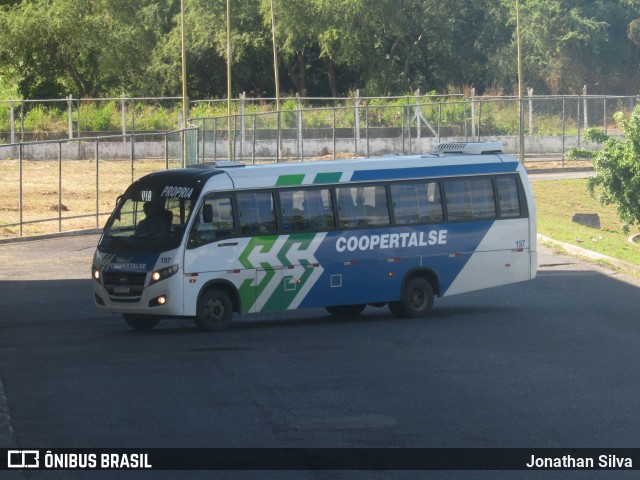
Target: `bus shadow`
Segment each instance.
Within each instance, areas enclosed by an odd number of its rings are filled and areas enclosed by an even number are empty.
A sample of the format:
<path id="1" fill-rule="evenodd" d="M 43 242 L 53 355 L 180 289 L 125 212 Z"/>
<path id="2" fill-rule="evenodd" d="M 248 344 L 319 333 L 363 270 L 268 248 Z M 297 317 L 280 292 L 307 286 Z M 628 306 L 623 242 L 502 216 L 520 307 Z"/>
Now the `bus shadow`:
<path id="1" fill-rule="evenodd" d="M 385 307 L 368 307 L 359 316 L 343 317 L 333 316 L 321 308 L 242 315 L 236 315 L 228 329 L 212 335 L 255 330 L 294 328 L 301 326 L 329 326 L 369 324 L 381 325 L 392 324 L 412 325 L 417 324 L 431 325 L 446 321 L 478 323 L 506 316 L 513 319 L 536 321 L 549 317 L 579 318 L 583 316 L 599 315 L 603 318 L 635 318 L 640 308 L 639 282 L 635 285 L 625 277 L 593 270 L 556 270 L 548 268 L 538 272 L 537 278 L 532 281 L 436 299 L 433 309 L 427 317 L 411 319 L 398 319 Z M 90 279 L 61 279 L 63 280 L 0 281 L 0 329 L 6 331 L 15 328 L 54 328 L 66 325 L 84 330 L 90 328 L 102 331 L 113 331 L 139 334 L 127 328 L 119 315 L 97 313 L 93 304 Z M 181 319 L 166 319 L 149 333 L 166 335 L 199 332 L 193 321 Z"/>

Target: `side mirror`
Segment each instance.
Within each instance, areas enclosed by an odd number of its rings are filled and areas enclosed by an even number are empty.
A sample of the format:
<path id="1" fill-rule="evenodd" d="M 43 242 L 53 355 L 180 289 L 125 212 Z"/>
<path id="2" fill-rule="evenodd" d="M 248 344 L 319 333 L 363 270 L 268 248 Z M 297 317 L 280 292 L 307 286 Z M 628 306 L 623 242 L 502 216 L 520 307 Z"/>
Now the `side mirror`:
<path id="1" fill-rule="evenodd" d="M 203 222 L 208 224 L 212 223 L 213 219 L 213 209 L 211 204 L 204 203 L 203 208 Z"/>
<path id="2" fill-rule="evenodd" d="M 121 214 L 120 205 L 121 201 L 124 196 L 125 195 L 119 195 L 116 200 L 116 209 L 115 207 L 116 213 L 113 219 L 120 221 L 121 219 Z"/>

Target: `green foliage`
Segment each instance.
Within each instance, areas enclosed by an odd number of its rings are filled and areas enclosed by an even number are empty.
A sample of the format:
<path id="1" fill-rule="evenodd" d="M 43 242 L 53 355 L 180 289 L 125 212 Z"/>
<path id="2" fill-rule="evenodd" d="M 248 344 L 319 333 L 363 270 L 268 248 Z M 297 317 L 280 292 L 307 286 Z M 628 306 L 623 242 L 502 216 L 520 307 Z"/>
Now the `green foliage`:
<path id="1" fill-rule="evenodd" d="M 595 175 L 587 180 L 587 190 L 604 205 L 614 204 L 621 219 L 624 223 L 623 230 L 628 232 L 630 225 L 640 225 L 640 107 L 636 107 L 629 118 L 620 112 L 614 116 L 623 133 L 624 140 L 608 136 L 603 133 L 591 133 L 592 137 L 600 141 L 604 140 L 604 148 L 595 155 L 594 163 Z"/>
<path id="2" fill-rule="evenodd" d="M 121 124 L 121 120 L 119 119 L 120 111 L 113 102 L 102 102 L 100 103 L 92 103 L 82 104 L 81 109 L 81 118 L 80 127 L 82 131 L 104 132 L 118 130 L 118 126 Z"/>
<path id="3" fill-rule="evenodd" d="M 57 110 L 46 108 L 38 104 L 28 110 L 24 119 L 25 130 L 35 132 L 49 132 L 64 131 L 65 127 L 65 118 L 63 113 Z"/>
<path id="4" fill-rule="evenodd" d="M 418 88 L 444 90 L 474 85 L 479 93 L 492 88 L 513 93 L 517 81 L 515 55 L 515 6 L 512 0 L 467 1 L 383 0 L 281 0 L 274 2 L 281 91 L 297 92 L 304 96 L 343 96 L 356 89 L 369 96 L 397 95 Z M 181 20 L 177 0 L 32 0 L 6 2 L 0 6 L 0 64 L 24 98 L 102 97 L 122 95 L 180 95 L 181 86 Z M 636 93 L 640 77 L 640 20 L 635 0 L 596 0 L 588 3 L 574 0 L 528 0 L 522 3 L 522 45 L 525 82 L 539 93 L 574 93 L 586 83 L 605 93 Z M 227 94 L 226 75 L 227 54 L 226 9 L 223 1 L 195 0 L 187 1 L 185 14 L 188 88 L 190 98 L 221 98 Z M 231 3 L 231 79 L 233 96 L 245 90 L 250 97 L 274 96 L 273 55 L 271 40 L 271 2 L 267 0 Z M 489 127 L 511 132 L 511 126 L 500 122 Z M 6 92 L 0 70 L 0 95 Z"/>
<path id="5" fill-rule="evenodd" d="M 567 157 L 571 160 L 593 160 L 598 158 L 599 152 L 592 149 L 588 149 L 575 147 L 571 147 L 567 152 Z M 587 142 L 591 142 L 595 144 L 604 144 L 610 138 L 608 134 L 601 129 L 596 127 L 589 127 L 584 133 L 583 137 Z"/>

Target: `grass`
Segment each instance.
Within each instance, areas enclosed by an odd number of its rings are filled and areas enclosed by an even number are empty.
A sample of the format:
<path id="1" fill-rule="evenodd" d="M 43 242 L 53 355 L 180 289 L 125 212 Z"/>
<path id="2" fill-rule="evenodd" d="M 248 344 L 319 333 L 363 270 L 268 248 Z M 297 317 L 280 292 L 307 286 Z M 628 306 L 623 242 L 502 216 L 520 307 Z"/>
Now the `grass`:
<path id="1" fill-rule="evenodd" d="M 586 192 L 586 179 L 571 179 L 536 182 L 532 184 L 536 201 L 538 233 L 559 241 L 571 244 L 621 260 L 640 265 L 640 245 L 635 245 L 628 241 L 628 235 L 624 234 L 621 229 L 622 224 L 617 215 L 615 206 L 603 206 Z M 589 228 L 573 222 L 572 218 L 575 213 L 595 213 L 599 215 L 601 225 L 599 229 Z M 639 235 L 640 229 L 634 227 L 630 233 Z"/>
<path id="2" fill-rule="evenodd" d="M 130 160 L 100 160 L 97 170 L 95 160 L 63 160 L 61 168 L 57 161 L 22 161 L 22 207 L 23 235 L 27 236 L 80 229 L 102 227 L 106 219 L 106 215 L 112 211 L 117 197 L 123 193 L 132 180 L 151 172 L 165 168 L 165 159 L 135 159 L 133 173 Z M 6 226 L 20 222 L 20 166 L 18 160 L 1 160 L 0 165 L 0 239 L 19 236 L 20 231 L 18 226 Z M 96 204 L 100 215 L 96 217 Z"/>

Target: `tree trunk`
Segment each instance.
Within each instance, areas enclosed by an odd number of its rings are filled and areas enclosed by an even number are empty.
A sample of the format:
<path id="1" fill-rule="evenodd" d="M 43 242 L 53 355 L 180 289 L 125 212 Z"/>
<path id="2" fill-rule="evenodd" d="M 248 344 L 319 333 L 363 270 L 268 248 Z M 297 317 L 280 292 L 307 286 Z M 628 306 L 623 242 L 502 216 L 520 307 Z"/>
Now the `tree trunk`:
<path id="1" fill-rule="evenodd" d="M 324 62 L 326 67 L 328 78 L 329 84 L 333 98 L 338 96 L 337 88 L 337 84 L 335 76 L 334 63 L 330 58 L 324 57 Z"/>

